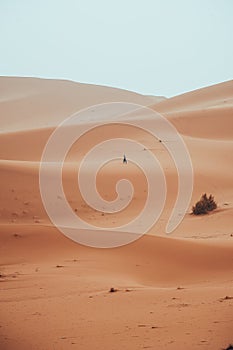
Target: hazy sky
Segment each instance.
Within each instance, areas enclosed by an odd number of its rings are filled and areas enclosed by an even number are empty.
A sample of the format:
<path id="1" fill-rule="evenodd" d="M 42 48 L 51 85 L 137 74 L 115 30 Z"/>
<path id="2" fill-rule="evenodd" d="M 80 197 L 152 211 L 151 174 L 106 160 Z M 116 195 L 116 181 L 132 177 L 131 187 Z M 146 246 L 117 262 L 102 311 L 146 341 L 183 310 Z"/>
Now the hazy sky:
<path id="1" fill-rule="evenodd" d="M 69 79 L 76 81 L 118 87 L 146 94 L 172 96 L 201 87 L 231 79 L 233 75 L 233 0 L 44 0 L 0 0 L 0 75 L 21 76 L 30 76 Z"/>

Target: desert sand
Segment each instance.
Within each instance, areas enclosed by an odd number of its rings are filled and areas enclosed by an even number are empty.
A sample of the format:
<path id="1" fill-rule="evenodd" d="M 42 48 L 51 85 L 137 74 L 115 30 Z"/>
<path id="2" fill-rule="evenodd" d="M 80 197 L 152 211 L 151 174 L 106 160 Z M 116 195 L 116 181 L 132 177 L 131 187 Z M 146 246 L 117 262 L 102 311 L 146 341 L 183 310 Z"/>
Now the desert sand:
<path id="1" fill-rule="evenodd" d="M 204 349 L 219 350 L 227 347 L 233 340 L 233 190 L 232 182 L 233 166 L 233 82 L 229 81 L 168 99 L 142 95 L 127 91 L 112 88 L 55 80 L 1 77 L 0 82 L 0 300 L 0 350 L 101 349 L 169 349 L 173 350 L 190 349 Z M 100 249 L 83 246 L 67 238 L 54 226 L 43 207 L 39 186 L 39 171 L 40 161 L 45 144 L 57 125 L 70 115 L 86 107 L 113 101 L 129 102 L 147 106 L 165 116 L 176 128 L 182 136 L 191 156 L 194 172 L 194 186 L 190 205 L 181 224 L 169 236 L 164 231 L 177 194 L 177 176 L 175 166 L 169 158 L 162 142 L 154 143 L 150 135 L 135 128 L 118 125 L 99 128 L 98 132 L 90 132 L 72 146 L 64 166 L 63 179 L 64 190 L 71 209 L 84 220 L 97 226 L 113 228 L 128 221 L 142 210 L 147 194 L 145 177 L 137 167 L 130 163 L 124 167 L 121 160 L 110 163 L 101 169 L 97 177 L 97 188 L 104 199 L 111 200 L 116 196 L 115 183 L 124 176 L 134 184 L 134 196 L 131 204 L 119 214 L 105 214 L 92 209 L 85 203 L 78 189 L 75 169 L 86 152 L 101 140 L 113 137 L 130 137 L 142 143 L 157 156 L 165 170 L 168 191 L 165 207 L 159 220 L 143 237 L 128 245 L 110 249 Z M 204 216 L 190 215 L 192 207 L 204 192 L 213 194 L 218 205 L 216 210 Z M 114 288 L 116 292 L 110 293 L 110 288 Z M 90 164 L 91 171 L 95 164 Z"/>

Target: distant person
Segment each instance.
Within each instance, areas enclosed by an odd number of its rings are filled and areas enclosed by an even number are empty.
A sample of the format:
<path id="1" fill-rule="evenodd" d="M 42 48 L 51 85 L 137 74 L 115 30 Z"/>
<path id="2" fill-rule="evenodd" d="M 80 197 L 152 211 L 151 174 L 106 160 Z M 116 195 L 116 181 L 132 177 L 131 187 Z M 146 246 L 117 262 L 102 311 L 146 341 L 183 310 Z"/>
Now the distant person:
<path id="1" fill-rule="evenodd" d="M 127 159 L 125 153 L 123 159 L 123 164 L 127 164 Z"/>

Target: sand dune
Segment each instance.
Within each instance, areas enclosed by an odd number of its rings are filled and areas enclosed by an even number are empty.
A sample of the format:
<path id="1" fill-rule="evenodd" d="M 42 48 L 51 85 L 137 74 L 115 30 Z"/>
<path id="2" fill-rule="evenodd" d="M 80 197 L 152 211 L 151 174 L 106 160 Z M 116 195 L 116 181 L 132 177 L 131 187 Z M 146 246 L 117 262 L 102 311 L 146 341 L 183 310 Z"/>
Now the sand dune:
<path id="1" fill-rule="evenodd" d="M 69 81 L 55 80 L 49 80 L 34 78 L 22 78 L 0 77 L 0 109 L 1 119 L 0 132 L 43 128 L 52 126 L 56 126 L 67 117 L 81 109 L 97 104 L 101 103 L 118 101 L 136 103 L 142 105 L 149 105 L 153 103 L 155 98 L 148 97 L 135 93 L 129 91 L 101 86 L 76 83 Z"/>
<path id="2" fill-rule="evenodd" d="M 189 110 L 194 109 L 200 109 L 212 107 L 217 107 L 222 105 L 225 106 L 232 106 L 233 102 L 232 91 L 233 85 L 233 81 L 232 80 L 225 82 L 208 87 L 196 90 L 177 96 L 173 97 L 161 102 L 156 108 L 159 112 L 172 112 Z"/>
<path id="3" fill-rule="evenodd" d="M 201 89 L 188 93 L 165 100 L 154 106 L 154 109 L 161 113 L 165 114 L 181 134 L 199 138 L 219 140 L 232 140 L 233 118 L 232 120 L 233 102 L 232 92 L 233 86 L 233 81 L 229 81 L 224 83 Z"/>
<path id="4" fill-rule="evenodd" d="M 104 273 L 108 277 L 115 275 L 120 279 L 145 286 L 163 287 L 201 282 L 207 280 L 224 279 L 232 273 L 233 258 L 232 253 L 233 243 L 229 242 L 225 243 L 201 242 L 164 237 L 155 237 L 147 235 L 133 243 L 119 248 L 108 249 L 100 252 L 99 249 L 88 248 L 77 244 L 67 239 L 49 225 L 42 225 L 25 224 L 23 225 L 15 225 L 15 229 L 12 234 L 12 229 L 4 225 L 1 226 L 2 234 L 1 240 L 2 244 L 1 249 L 3 258 L 2 263 L 11 265 L 15 263 L 24 262 L 38 264 L 48 262 L 52 262 L 59 257 L 59 261 L 69 259 L 69 255 L 73 256 L 77 256 L 81 259 L 94 259 L 96 268 L 96 274 L 102 276 L 101 265 L 106 267 Z M 15 259 L 19 252 L 19 260 Z M 23 253 L 20 259 L 20 251 Z M 139 267 L 137 270 L 135 266 Z"/>
<path id="5" fill-rule="evenodd" d="M 148 97 L 118 89 L 59 81 L 25 78 L 2 78 L 0 84 L 0 261 L 1 310 L 0 315 L 0 349 L 102 349 L 106 346 L 110 349 L 185 349 L 198 349 L 202 346 L 209 349 L 221 349 L 232 341 L 232 319 L 233 291 L 232 284 L 233 262 L 233 243 L 232 216 L 233 212 L 232 161 L 233 141 L 232 137 L 233 85 L 232 81 L 227 82 L 161 101 L 153 97 Z M 77 171 L 85 154 L 98 142 L 115 137 L 132 138 L 145 145 L 142 156 L 149 150 L 155 154 L 165 171 L 168 192 L 164 210 L 158 222 L 140 239 L 126 246 L 110 249 L 96 249 L 80 245 L 67 238 L 54 227 L 43 206 L 39 186 L 39 171 L 40 161 L 46 142 L 58 124 L 66 117 L 80 109 L 96 104 L 111 101 L 124 101 L 149 106 L 164 115 L 181 133 L 190 153 L 194 170 L 194 188 L 191 202 L 183 221 L 170 236 L 165 234 L 165 227 L 177 195 L 177 176 L 176 169 L 164 146 L 168 140 L 155 140 L 146 132 L 133 127 L 106 126 L 90 132 L 73 145 L 67 157 L 63 173 L 64 191 L 72 210 L 84 220 L 99 227 L 113 228 L 130 220 L 142 210 L 148 194 L 145 177 L 139 168 L 130 163 L 125 168 L 120 159 L 108 164 L 101 169 L 97 177 L 97 188 L 105 200 L 112 200 L 116 198 L 115 183 L 123 177 L 128 179 L 134 184 L 135 191 L 132 203 L 120 213 L 108 214 L 94 210 L 85 203 L 77 186 Z M 197 217 L 190 215 L 191 207 L 204 192 L 214 194 L 219 208 L 209 215 Z M 88 171 L 93 172 L 97 163 L 95 158 L 89 165 Z M 151 127 L 154 122 L 153 117 L 142 117 Z M 117 288 L 117 293 L 108 293 L 111 287 Z"/>

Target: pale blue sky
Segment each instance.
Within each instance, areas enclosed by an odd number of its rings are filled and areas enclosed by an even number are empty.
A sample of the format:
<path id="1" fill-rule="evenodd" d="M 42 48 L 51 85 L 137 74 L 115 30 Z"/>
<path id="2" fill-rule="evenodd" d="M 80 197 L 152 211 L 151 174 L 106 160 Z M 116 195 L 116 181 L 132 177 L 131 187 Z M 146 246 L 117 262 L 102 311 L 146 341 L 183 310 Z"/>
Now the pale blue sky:
<path id="1" fill-rule="evenodd" d="M 97 0 L 0 0 L 0 75 L 21 76 L 30 76 L 68 79 L 76 81 L 118 87 L 146 94 L 171 96 L 233 78 L 233 0 Z"/>

